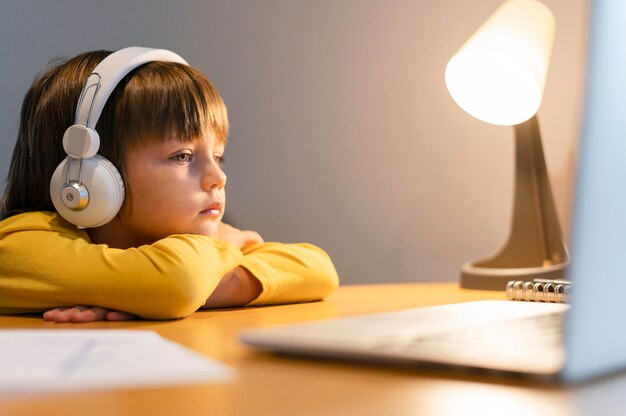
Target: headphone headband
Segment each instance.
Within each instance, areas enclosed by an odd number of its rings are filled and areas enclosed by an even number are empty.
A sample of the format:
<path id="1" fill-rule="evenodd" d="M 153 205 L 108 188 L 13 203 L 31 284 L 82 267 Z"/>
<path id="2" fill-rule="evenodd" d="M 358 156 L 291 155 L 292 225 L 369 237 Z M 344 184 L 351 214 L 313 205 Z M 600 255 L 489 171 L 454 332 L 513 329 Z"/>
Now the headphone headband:
<path id="1" fill-rule="evenodd" d="M 90 128 L 94 128 L 109 97 L 119 82 L 132 70 L 146 63 L 154 61 L 164 61 L 175 62 L 188 65 L 186 61 L 177 54 L 168 50 L 139 47 L 128 47 L 113 53 L 100 62 L 86 80 L 76 112 L 75 124 L 84 125 Z"/>
<path id="2" fill-rule="evenodd" d="M 106 103 L 111 94 L 120 81 L 132 70 L 148 62 L 157 61 L 175 62 L 187 65 L 186 61 L 178 55 L 168 50 L 137 47 L 129 47 L 113 53 L 100 62 L 86 80 L 75 112 L 75 123 L 66 130 L 63 139 L 63 146 L 68 156 L 56 169 L 51 179 L 50 189 L 52 201 L 58 213 L 65 219 L 81 228 L 98 227 L 111 221 L 119 211 L 124 200 L 125 190 L 123 181 L 115 166 L 109 161 L 97 153 L 100 143 L 100 139 L 95 127 Z"/>

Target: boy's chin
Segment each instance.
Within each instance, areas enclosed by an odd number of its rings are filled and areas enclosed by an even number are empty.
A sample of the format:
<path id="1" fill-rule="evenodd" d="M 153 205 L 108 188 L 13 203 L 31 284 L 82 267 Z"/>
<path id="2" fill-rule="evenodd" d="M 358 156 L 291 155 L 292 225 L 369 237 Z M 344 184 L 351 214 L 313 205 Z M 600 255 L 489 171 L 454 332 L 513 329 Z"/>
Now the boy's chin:
<path id="1" fill-rule="evenodd" d="M 219 221 L 215 221 L 208 224 L 207 225 L 204 233 L 202 234 L 212 237 L 219 237 L 218 227 Z"/>

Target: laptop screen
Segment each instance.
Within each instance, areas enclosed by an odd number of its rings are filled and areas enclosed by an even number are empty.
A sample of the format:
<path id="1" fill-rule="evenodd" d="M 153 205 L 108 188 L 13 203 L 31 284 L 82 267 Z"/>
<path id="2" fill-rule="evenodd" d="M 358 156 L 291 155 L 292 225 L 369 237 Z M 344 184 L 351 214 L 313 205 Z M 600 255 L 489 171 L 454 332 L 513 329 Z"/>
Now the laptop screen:
<path id="1" fill-rule="evenodd" d="M 626 367 L 626 331 L 621 327 L 626 317 L 626 193 L 626 2 L 622 0 L 593 1 L 591 8 L 587 64 L 586 92 L 578 159 L 578 167 L 573 216 L 569 280 L 574 281 L 572 296 L 573 307 L 567 323 L 567 341 L 568 359 L 563 377 L 573 381 Z"/>

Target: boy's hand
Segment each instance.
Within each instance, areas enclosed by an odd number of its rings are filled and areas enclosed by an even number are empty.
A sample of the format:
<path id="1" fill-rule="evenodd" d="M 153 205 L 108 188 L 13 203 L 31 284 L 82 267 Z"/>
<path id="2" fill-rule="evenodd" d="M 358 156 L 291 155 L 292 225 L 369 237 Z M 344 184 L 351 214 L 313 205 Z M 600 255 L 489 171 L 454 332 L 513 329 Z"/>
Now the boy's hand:
<path id="1" fill-rule="evenodd" d="M 236 246 L 240 249 L 253 244 L 264 242 L 263 238 L 256 232 L 251 230 L 240 230 L 220 221 L 218 225 L 218 238 L 226 241 Z"/>
<path id="2" fill-rule="evenodd" d="M 46 311 L 43 315 L 44 320 L 49 321 L 53 321 L 59 323 L 68 323 L 66 322 L 78 323 L 98 321 L 123 321 L 136 319 L 136 316 L 124 312 L 98 307 L 76 306 L 69 308 L 62 307 Z"/>

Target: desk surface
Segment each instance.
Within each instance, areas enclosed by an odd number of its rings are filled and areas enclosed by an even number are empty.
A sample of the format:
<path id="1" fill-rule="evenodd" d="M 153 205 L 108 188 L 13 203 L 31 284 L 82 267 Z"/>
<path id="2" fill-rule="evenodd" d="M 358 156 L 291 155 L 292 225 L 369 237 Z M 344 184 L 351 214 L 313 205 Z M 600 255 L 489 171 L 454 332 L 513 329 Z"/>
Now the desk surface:
<path id="1" fill-rule="evenodd" d="M 602 414 L 626 408 L 626 374 L 584 386 L 570 387 L 539 385 L 472 374 L 451 373 L 447 374 L 376 366 L 280 357 L 254 351 L 238 343 L 238 333 L 243 329 L 431 305 L 489 299 L 504 299 L 502 292 L 473 291 L 460 289 L 454 284 L 396 284 L 388 285 L 344 286 L 324 302 L 264 307 L 202 311 L 180 321 L 99 322 L 87 324 L 52 324 L 33 316 L 0 317 L 0 328 L 88 328 L 143 329 L 154 330 L 163 336 L 232 366 L 237 372 L 236 382 L 171 388 L 63 394 L 9 396 L 0 394 L 0 414 L 31 415 L 57 414 L 70 415 L 144 415 L 172 414 L 251 415 L 333 415 L 520 414 L 549 415 L 582 414 L 603 409 Z"/>

